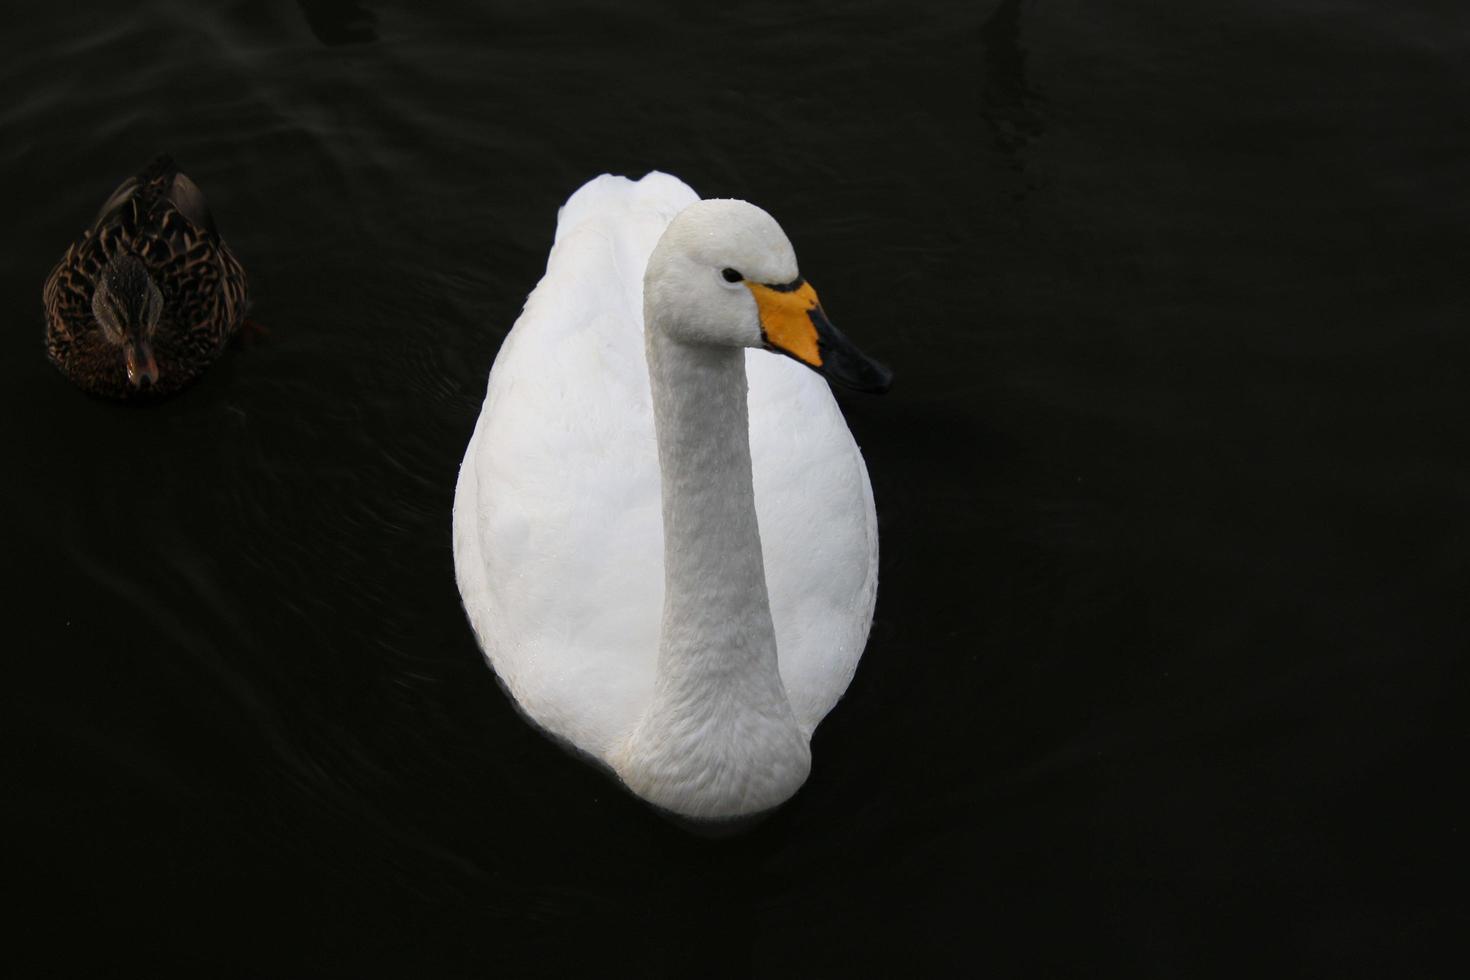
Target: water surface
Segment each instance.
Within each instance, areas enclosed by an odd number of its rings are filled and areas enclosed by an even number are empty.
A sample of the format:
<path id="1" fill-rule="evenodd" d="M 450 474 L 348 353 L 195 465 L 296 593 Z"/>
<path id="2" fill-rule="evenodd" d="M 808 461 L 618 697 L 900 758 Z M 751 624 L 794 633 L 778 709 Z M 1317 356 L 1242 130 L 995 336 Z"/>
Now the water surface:
<path id="1" fill-rule="evenodd" d="M 6 879 L 27 919 L 17 956 L 32 974 L 73 975 L 126 963 L 206 976 L 443 976 L 636 970 L 657 975 L 837 975 L 895 955 L 927 973 L 1205 975 L 1255 967 L 1419 974 L 1465 924 L 1465 904 L 1442 896 L 1467 848 L 1446 798 L 1461 777 L 1467 573 L 1466 159 L 1470 143 L 1470 24 L 1454 9 L 1321 0 L 1202 6 L 1111 2 L 620 4 L 153 3 L 50 8 L 8 22 L 0 68 L 0 170 L 11 197 L 0 251 L 11 622 L 3 676 Z M 836 323 L 899 378 L 884 399 L 839 396 L 871 469 L 884 544 L 877 623 L 850 693 L 816 733 L 812 780 L 788 807 L 742 838 L 708 842 L 677 830 L 523 724 L 485 667 L 457 602 L 448 535 L 453 482 L 497 348 L 543 268 L 559 203 L 591 175 L 676 173 L 704 195 L 752 199 L 782 221 Z M 118 181 L 166 150 L 200 183 L 248 272 L 265 338 L 236 349 L 182 396 L 146 411 L 85 398 L 44 361 L 39 291 L 48 269 Z"/>

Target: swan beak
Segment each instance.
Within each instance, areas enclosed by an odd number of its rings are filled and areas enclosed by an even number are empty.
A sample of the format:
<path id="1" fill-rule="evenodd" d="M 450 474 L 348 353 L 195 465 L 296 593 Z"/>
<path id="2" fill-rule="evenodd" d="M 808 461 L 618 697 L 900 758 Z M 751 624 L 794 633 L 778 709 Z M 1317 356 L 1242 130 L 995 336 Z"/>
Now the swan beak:
<path id="1" fill-rule="evenodd" d="M 159 376 L 159 370 L 151 347 L 146 340 L 141 340 L 134 344 L 127 344 L 124 348 L 126 372 L 129 383 L 135 388 L 142 388 L 145 381 L 149 384 L 156 384 Z"/>
<path id="2" fill-rule="evenodd" d="M 892 371 L 867 357 L 828 320 L 811 285 L 799 278 L 792 283 L 773 285 L 745 281 L 756 301 L 762 333 L 768 349 L 785 354 L 809 366 L 831 381 L 856 390 L 877 393 L 887 391 L 892 381 Z"/>

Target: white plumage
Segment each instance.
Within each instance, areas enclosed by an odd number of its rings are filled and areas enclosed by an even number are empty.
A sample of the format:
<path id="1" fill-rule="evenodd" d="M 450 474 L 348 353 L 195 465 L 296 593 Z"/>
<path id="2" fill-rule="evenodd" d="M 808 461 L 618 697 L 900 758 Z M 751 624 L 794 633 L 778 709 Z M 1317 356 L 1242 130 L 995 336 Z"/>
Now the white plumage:
<path id="1" fill-rule="evenodd" d="M 654 698 L 665 596 L 661 470 L 644 330 L 644 275 L 651 253 L 674 218 L 699 198 L 675 177 L 655 172 L 636 182 L 604 174 L 581 187 L 562 207 L 547 269 L 496 357 L 482 410 L 461 467 L 452 517 L 456 574 L 466 610 L 486 656 L 523 711 L 538 724 L 615 769 L 633 789 L 661 806 L 692 817 L 729 818 L 768 808 L 789 796 L 806 775 L 806 759 L 773 784 L 742 770 L 781 769 L 792 740 L 748 752 L 725 715 L 664 739 L 724 739 L 730 744 L 704 759 L 699 743 L 665 746 L 683 758 L 700 757 L 701 774 L 659 789 L 637 774 L 639 747 L 629 741 Z M 744 350 L 749 410 L 749 450 L 759 541 L 780 677 L 804 752 L 812 731 L 843 694 L 864 648 L 875 603 L 878 547 L 874 503 L 863 460 L 824 378 L 794 360 L 762 349 Z M 723 674 L 716 668 L 703 683 L 718 689 Z"/>

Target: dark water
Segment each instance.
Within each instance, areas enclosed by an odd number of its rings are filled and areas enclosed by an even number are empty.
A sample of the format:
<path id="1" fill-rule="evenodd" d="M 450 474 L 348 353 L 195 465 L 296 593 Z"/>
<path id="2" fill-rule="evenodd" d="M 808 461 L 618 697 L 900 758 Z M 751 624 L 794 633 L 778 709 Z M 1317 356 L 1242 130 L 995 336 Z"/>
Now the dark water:
<path id="1" fill-rule="evenodd" d="M 896 959 L 923 973 L 1011 976 L 1308 974 L 1427 975 L 1466 930 L 1464 783 L 1470 355 L 1465 313 L 1470 20 L 1455 8 L 1304 0 L 1210 5 L 1042 0 L 944 4 L 389 4 L 274 3 L 46 6 L 7 22 L 0 69 L 0 170 L 9 201 L 1 246 L 8 631 L 0 713 L 10 963 L 25 975 L 474 976 L 638 971 L 654 975 L 840 975 Z M 853 688 L 816 734 L 812 780 L 787 808 L 742 838 L 708 842 L 672 827 L 522 723 L 483 664 L 458 605 L 448 535 L 453 482 L 496 349 L 543 267 L 558 204 L 590 175 L 675 172 L 705 195 L 748 197 L 782 221 L 835 321 L 899 376 L 886 398 L 840 397 L 873 474 L 884 550 L 877 623 Z M 263 340 L 232 351 L 192 390 L 147 411 L 95 402 L 71 388 L 43 359 L 39 293 L 46 271 L 118 180 L 164 149 L 198 180 L 251 276 Z"/>

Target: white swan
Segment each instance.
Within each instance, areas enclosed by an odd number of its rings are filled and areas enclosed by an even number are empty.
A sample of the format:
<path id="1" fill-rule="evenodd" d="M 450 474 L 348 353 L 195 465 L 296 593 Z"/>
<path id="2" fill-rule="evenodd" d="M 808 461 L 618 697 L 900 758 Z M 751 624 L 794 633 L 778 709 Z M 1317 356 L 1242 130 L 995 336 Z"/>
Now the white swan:
<path id="1" fill-rule="evenodd" d="M 733 819 L 768 809 L 791 797 L 808 776 L 810 733 L 845 691 L 866 642 L 875 603 L 878 545 L 873 499 L 865 465 L 825 381 L 798 360 L 851 387 L 883 391 L 890 375 L 857 352 L 827 321 L 780 226 L 761 209 L 742 201 L 702 200 L 678 179 L 654 171 L 637 182 L 604 174 L 580 188 L 561 209 L 547 271 L 506 339 L 490 373 L 487 396 L 460 471 L 452 519 L 456 577 L 471 624 L 494 670 L 531 720 L 611 767 L 632 791 L 666 810 L 697 819 Z"/>

